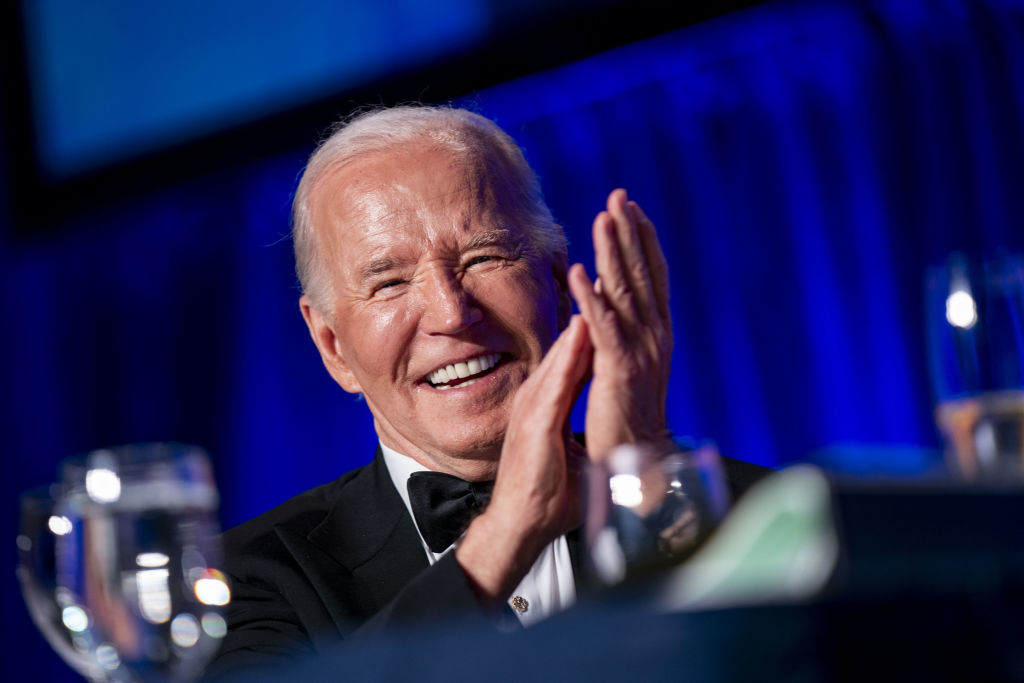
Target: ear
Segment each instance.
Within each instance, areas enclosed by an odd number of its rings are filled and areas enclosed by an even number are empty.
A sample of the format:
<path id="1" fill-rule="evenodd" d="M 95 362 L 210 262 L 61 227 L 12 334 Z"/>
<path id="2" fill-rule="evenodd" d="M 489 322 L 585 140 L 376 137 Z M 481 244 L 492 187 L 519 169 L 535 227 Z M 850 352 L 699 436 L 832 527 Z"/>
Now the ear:
<path id="1" fill-rule="evenodd" d="M 556 287 L 558 326 L 559 330 L 564 330 L 570 321 L 572 312 L 572 300 L 568 283 L 568 257 L 566 249 L 561 249 L 552 256 L 551 263 L 553 279 Z"/>
<path id="2" fill-rule="evenodd" d="M 357 379 L 344 359 L 339 338 L 336 332 L 333 320 L 315 307 L 307 295 L 303 295 L 299 301 L 299 306 L 310 333 L 311 337 L 321 356 L 324 365 L 332 377 L 347 393 L 360 393 L 362 389 Z"/>

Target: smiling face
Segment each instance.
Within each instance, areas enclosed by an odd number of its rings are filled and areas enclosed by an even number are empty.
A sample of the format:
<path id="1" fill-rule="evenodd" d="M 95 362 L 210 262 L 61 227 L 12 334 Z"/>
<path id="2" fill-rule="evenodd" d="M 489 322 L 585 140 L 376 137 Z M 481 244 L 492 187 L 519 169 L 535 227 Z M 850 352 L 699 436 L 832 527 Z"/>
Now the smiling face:
<path id="1" fill-rule="evenodd" d="M 498 163 L 473 153 L 461 154 L 423 141 L 395 151 L 375 153 L 324 175 L 311 192 L 310 206 L 320 257 L 324 261 L 334 296 L 330 310 L 318 311 L 305 296 L 301 308 L 328 370 L 346 392 L 363 392 L 383 443 L 431 468 L 472 479 L 493 478 L 515 393 L 537 365 L 570 316 L 565 254 L 549 255 L 535 247 L 521 217 L 516 215 Z"/>

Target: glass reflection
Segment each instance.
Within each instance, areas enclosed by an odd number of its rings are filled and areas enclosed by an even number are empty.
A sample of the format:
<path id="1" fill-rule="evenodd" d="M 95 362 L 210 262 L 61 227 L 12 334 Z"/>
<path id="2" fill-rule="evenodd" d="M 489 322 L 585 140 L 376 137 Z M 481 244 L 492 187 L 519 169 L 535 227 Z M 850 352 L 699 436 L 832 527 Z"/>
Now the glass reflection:
<path id="1" fill-rule="evenodd" d="M 230 590 L 227 584 L 225 575 L 214 569 L 204 569 L 202 578 L 195 582 L 195 593 L 198 600 L 206 605 L 221 606 L 228 604 L 230 600 Z"/>
<path id="2" fill-rule="evenodd" d="M 946 304 L 946 319 L 953 326 L 964 329 L 969 329 L 975 325 L 978 319 L 977 314 L 977 307 L 973 298 L 968 291 L 958 290 L 951 293 L 947 299 Z"/>
<path id="3" fill-rule="evenodd" d="M 203 615 L 201 621 L 203 631 L 207 633 L 210 637 L 217 638 L 222 638 L 226 635 L 227 629 L 227 625 L 225 620 L 219 613 L 211 612 Z"/>
<path id="4" fill-rule="evenodd" d="M 172 606 L 168 583 L 169 571 L 165 568 L 149 569 L 138 571 L 135 580 L 139 606 L 142 617 L 152 624 L 160 624 L 166 622 L 170 619 Z"/>
<path id="5" fill-rule="evenodd" d="M 72 525 L 70 520 L 66 517 L 58 515 L 51 515 L 48 520 L 48 527 L 51 532 L 56 535 L 64 535 L 69 534 L 72 530 Z"/>
<path id="6" fill-rule="evenodd" d="M 685 560 L 698 548 L 725 515 L 729 505 L 729 497 L 716 448 L 710 444 L 697 449 L 665 453 L 655 452 L 649 445 L 621 445 L 588 470 L 587 487 L 588 491 L 585 523 L 592 580 L 601 585 L 613 585 L 632 578 L 640 578 L 658 570 Z"/>
<path id="7" fill-rule="evenodd" d="M 62 484 L 47 492 L 46 503 L 23 506 L 23 527 L 18 539 L 23 592 L 37 625 L 60 655 L 78 671 L 93 681 L 182 681 L 194 679 L 215 651 L 226 628 L 216 609 L 230 601 L 225 575 L 210 567 L 220 558 L 216 514 L 217 495 L 205 454 L 197 448 L 172 444 L 143 444 L 102 450 L 66 461 L 62 469 Z"/>
<path id="8" fill-rule="evenodd" d="M 948 459 L 952 470 L 967 480 L 1016 485 L 1024 484 L 1024 257 L 1004 252 L 988 260 L 974 261 L 961 254 L 953 254 L 944 266 L 929 270 L 927 314 L 930 372 L 936 396 L 935 421 L 946 442 Z"/>
<path id="9" fill-rule="evenodd" d="M 186 648 L 194 646 L 199 641 L 200 635 L 200 630 L 198 620 L 190 614 L 179 614 L 171 621 L 171 633 L 172 641 L 180 647 Z"/>
<path id="10" fill-rule="evenodd" d="M 98 468 L 89 470 L 86 474 L 85 483 L 88 494 L 92 500 L 101 503 L 111 503 L 117 501 L 121 494 L 121 482 L 119 476 L 110 469 Z"/>
<path id="11" fill-rule="evenodd" d="M 80 607 L 76 605 L 72 605 L 62 609 L 62 622 L 70 631 L 78 633 L 87 630 L 89 621 L 87 613 Z"/>

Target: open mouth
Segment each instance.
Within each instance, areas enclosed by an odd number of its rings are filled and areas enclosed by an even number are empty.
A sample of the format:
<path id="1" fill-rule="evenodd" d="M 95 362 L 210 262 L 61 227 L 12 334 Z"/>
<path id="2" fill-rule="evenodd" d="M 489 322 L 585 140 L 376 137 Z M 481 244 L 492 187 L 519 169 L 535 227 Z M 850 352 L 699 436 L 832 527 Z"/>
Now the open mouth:
<path id="1" fill-rule="evenodd" d="M 481 356 L 465 361 L 452 364 L 437 369 L 428 374 L 426 378 L 428 383 L 434 388 L 441 390 L 446 390 L 456 387 L 467 386 L 477 381 L 493 371 L 499 364 L 501 360 L 501 355 L 496 353 Z"/>

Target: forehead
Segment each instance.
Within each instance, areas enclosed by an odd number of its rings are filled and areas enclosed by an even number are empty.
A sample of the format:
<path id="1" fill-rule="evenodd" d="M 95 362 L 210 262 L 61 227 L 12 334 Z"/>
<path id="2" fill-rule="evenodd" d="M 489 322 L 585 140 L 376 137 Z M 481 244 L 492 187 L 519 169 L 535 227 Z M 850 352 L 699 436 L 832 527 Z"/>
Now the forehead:
<path id="1" fill-rule="evenodd" d="M 516 220 L 510 185 L 499 164 L 480 153 L 462 153 L 428 144 L 416 144 L 405 147 L 374 153 L 325 174 L 311 192 L 310 207 L 319 245 L 331 253 L 332 261 L 340 258 L 348 264 L 370 253 L 407 246 L 420 249 L 451 247 L 481 231 L 498 228 L 509 230 L 512 237 L 522 238 L 520 220 Z"/>

